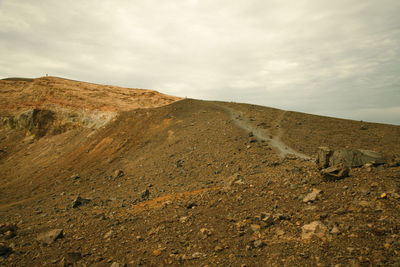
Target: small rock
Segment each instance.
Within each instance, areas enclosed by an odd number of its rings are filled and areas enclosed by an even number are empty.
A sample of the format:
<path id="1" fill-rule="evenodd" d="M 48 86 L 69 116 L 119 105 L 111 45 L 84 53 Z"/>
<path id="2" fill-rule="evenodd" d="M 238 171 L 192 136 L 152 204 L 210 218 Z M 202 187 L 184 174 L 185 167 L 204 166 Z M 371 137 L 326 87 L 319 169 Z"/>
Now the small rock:
<path id="1" fill-rule="evenodd" d="M 361 125 L 360 128 L 362 130 L 366 130 L 369 128 L 365 125 Z"/>
<path id="2" fill-rule="evenodd" d="M 259 248 L 264 246 L 266 244 L 261 240 L 255 240 L 253 243 L 254 248 Z"/>
<path id="3" fill-rule="evenodd" d="M 5 240 L 6 239 L 10 239 L 16 236 L 15 232 L 13 231 L 8 231 L 4 233 Z"/>
<path id="4" fill-rule="evenodd" d="M 79 196 L 77 196 L 77 198 L 73 201 L 72 206 L 74 208 L 76 208 L 82 205 L 86 204 L 90 202 L 90 199 L 85 199 Z"/>
<path id="5" fill-rule="evenodd" d="M 338 227 L 336 226 L 334 226 L 331 231 L 330 233 L 335 235 L 340 234 L 340 231 Z"/>
<path id="6" fill-rule="evenodd" d="M 189 202 L 186 206 L 187 209 L 192 209 L 198 206 L 197 203 L 193 202 Z"/>
<path id="7" fill-rule="evenodd" d="M 261 228 L 261 226 L 256 224 L 252 224 L 251 223 L 250 228 L 254 233 L 260 232 Z"/>
<path id="8" fill-rule="evenodd" d="M 145 191 L 140 192 L 140 195 L 143 200 L 145 200 L 149 199 L 150 193 L 151 192 L 147 189 L 143 190 Z"/>
<path id="9" fill-rule="evenodd" d="M 67 252 L 66 256 L 65 258 L 70 262 L 74 263 L 82 259 L 82 254 L 79 252 Z"/>
<path id="10" fill-rule="evenodd" d="M 181 223 L 186 223 L 188 221 L 188 217 L 186 216 L 181 217 L 179 220 Z"/>
<path id="11" fill-rule="evenodd" d="M 312 192 L 306 195 L 303 200 L 304 203 L 311 202 L 313 202 L 318 199 L 319 194 L 323 191 L 322 190 L 316 189 L 314 188 Z"/>
<path id="12" fill-rule="evenodd" d="M 120 169 L 119 170 L 115 170 L 113 174 L 113 178 L 116 179 L 124 176 L 124 171 Z"/>
<path id="13" fill-rule="evenodd" d="M 371 206 L 370 202 L 363 200 L 359 201 L 358 204 L 362 207 L 366 208 Z"/>
<path id="14" fill-rule="evenodd" d="M 206 254 L 198 252 L 196 252 L 192 254 L 192 258 L 195 259 L 197 259 L 201 257 L 206 257 Z"/>
<path id="15" fill-rule="evenodd" d="M 127 265 L 126 264 L 122 264 L 117 262 L 113 262 L 110 267 L 126 267 Z"/>
<path id="16" fill-rule="evenodd" d="M 153 251 L 153 255 L 156 256 L 157 256 L 161 255 L 162 251 L 158 249 L 157 249 Z"/>
<path id="17" fill-rule="evenodd" d="M 70 179 L 75 180 L 81 179 L 80 178 L 80 174 L 73 174 L 70 178 Z"/>
<path id="18" fill-rule="evenodd" d="M 216 246 L 214 249 L 215 252 L 220 252 L 224 249 L 220 246 Z"/>
<path id="19" fill-rule="evenodd" d="M 212 231 L 208 230 L 210 229 L 205 228 L 201 228 L 200 231 L 203 237 L 204 238 L 205 238 L 212 235 Z"/>
<path id="20" fill-rule="evenodd" d="M 339 208 L 333 212 L 338 215 L 342 215 L 348 212 L 342 207 Z"/>
<path id="21" fill-rule="evenodd" d="M 50 244 L 54 242 L 58 239 L 63 237 L 63 229 L 55 229 L 50 231 L 49 231 L 38 235 L 37 240 L 43 243 L 44 244 Z"/>
<path id="22" fill-rule="evenodd" d="M 261 213 L 261 219 L 265 224 L 266 222 L 266 225 L 267 227 L 272 225 L 273 223 L 274 225 L 274 217 L 269 213 L 263 213 L 265 212 Z"/>
<path id="23" fill-rule="evenodd" d="M 253 137 L 254 138 L 250 138 L 249 141 L 250 143 L 254 143 L 258 142 L 258 139 Z"/>
<path id="24" fill-rule="evenodd" d="M 349 176 L 349 171 L 350 171 L 349 167 L 343 166 L 340 166 L 336 167 L 330 167 L 321 170 L 321 174 L 325 180 L 337 180 L 342 179 Z"/>
<path id="25" fill-rule="evenodd" d="M 246 184 L 246 183 L 243 177 L 239 174 L 235 174 L 231 176 L 230 176 L 227 181 L 225 185 L 226 188 L 229 188 L 235 185 L 242 185 Z"/>
<path id="26" fill-rule="evenodd" d="M 6 256 L 12 253 L 12 249 L 4 244 L 5 243 L 0 243 L 0 256 Z"/>
<path id="27" fill-rule="evenodd" d="M 301 234 L 302 239 L 310 239 L 314 236 L 318 237 L 319 238 L 323 238 L 326 234 L 328 230 L 328 228 L 320 221 L 315 221 L 305 225 L 302 228 L 302 236 Z"/>
<path id="28" fill-rule="evenodd" d="M 9 231 L 14 232 L 17 230 L 17 225 L 14 223 L 3 223 L 5 224 L 0 224 L 0 234 L 3 234 Z"/>
<path id="29" fill-rule="evenodd" d="M 104 239 L 108 239 L 112 237 L 113 231 L 111 230 L 104 235 Z"/>

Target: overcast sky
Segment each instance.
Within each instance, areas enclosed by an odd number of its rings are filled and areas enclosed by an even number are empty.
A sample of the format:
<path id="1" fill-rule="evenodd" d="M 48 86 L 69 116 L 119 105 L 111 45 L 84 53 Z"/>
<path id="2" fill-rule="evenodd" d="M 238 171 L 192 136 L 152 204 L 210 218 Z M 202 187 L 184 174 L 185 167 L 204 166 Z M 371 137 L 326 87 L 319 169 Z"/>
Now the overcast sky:
<path id="1" fill-rule="evenodd" d="M 0 0 L 0 78 L 13 76 L 38 77 L 47 74 L 85 81 L 138 88 L 147 88 L 178 96 L 206 99 L 244 102 L 303 112 L 360 120 L 400 124 L 400 0 L 182 0 L 63 0 Z"/>

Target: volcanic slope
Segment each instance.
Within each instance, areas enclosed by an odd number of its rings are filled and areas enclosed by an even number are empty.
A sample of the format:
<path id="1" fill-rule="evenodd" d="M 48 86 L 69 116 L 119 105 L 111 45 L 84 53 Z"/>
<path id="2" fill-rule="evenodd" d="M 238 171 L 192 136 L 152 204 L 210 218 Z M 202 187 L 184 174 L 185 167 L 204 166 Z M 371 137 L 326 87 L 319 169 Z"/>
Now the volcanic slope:
<path id="1" fill-rule="evenodd" d="M 66 127 L 63 131 L 46 131 L 39 135 L 17 127 L 2 127 L 0 139 L 1 158 L 0 165 L 0 220 L 1 264 L 5 266 L 65 266 L 70 264 L 92 266 L 111 266 L 114 262 L 131 266 L 263 266 L 276 265 L 289 266 L 374 265 L 395 266 L 400 263 L 400 215 L 400 167 L 395 165 L 353 168 L 349 177 L 335 181 L 327 181 L 322 178 L 313 159 L 318 147 L 371 149 L 392 157 L 400 154 L 400 126 L 342 120 L 286 111 L 253 105 L 171 98 L 164 106 L 143 108 L 113 108 L 116 115 L 102 124 L 87 126 Z M 304 235 L 304 231 L 315 226 L 311 239 Z M 317 195 L 312 201 L 303 201 L 312 191 Z M 50 235 L 47 231 L 61 229 L 63 234 Z M 93 111 L 98 112 L 102 105 L 99 99 Z M 111 105 L 113 100 L 105 97 L 105 102 Z M 42 233 L 48 233 L 47 239 L 43 239 Z M 59 110 L 53 109 L 57 118 Z"/>

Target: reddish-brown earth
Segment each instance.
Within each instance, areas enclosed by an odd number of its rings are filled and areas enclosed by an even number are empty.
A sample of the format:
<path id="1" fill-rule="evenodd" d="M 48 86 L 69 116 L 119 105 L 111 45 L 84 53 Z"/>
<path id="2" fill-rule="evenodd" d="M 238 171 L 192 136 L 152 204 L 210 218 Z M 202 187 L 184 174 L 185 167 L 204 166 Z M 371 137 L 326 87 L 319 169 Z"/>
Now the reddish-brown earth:
<path id="1" fill-rule="evenodd" d="M 400 167 L 392 163 L 376 167 L 366 166 L 351 169 L 349 177 L 334 182 L 322 179 L 314 160 L 318 147 L 371 149 L 385 154 L 390 162 L 400 155 L 400 126 L 335 119 L 251 105 L 175 98 L 152 91 L 95 85 L 50 77 L 38 79 L 0 81 L 0 116 L 4 125 L 0 128 L 0 225 L 0 265 L 7 266 L 175 266 L 398 266 L 400 262 Z M 63 235 L 52 242 L 44 243 L 42 234 L 55 229 L 63 229 Z M 318 221 L 319 231 L 308 239 L 303 231 L 310 223 Z M 302 201 L 313 189 L 318 189 L 315 201 Z M 30 117 L 19 115 L 31 109 L 39 110 Z M 80 196 L 81 205 L 75 201 Z"/>

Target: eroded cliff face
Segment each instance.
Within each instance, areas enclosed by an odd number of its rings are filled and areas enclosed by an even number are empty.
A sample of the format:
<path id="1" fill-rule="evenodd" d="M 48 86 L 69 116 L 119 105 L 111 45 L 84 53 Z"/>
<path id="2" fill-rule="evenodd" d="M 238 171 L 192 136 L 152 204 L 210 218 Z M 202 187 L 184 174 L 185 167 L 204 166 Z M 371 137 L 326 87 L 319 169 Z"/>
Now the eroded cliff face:
<path id="1" fill-rule="evenodd" d="M 0 117 L 0 126 L 7 130 L 17 130 L 24 131 L 28 136 L 31 135 L 38 137 L 42 137 L 46 135 L 54 135 L 62 133 L 69 130 L 80 128 L 88 128 L 95 129 L 104 125 L 117 115 L 113 112 L 93 112 L 95 111 L 87 112 L 83 111 L 79 112 L 72 112 L 65 109 L 59 109 L 56 111 L 44 109 L 34 109 L 30 109 L 13 115 L 4 116 Z"/>
<path id="2" fill-rule="evenodd" d="M 56 135 L 70 130 L 84 128 L 97 129 L 108 123 L 121 112 L 134 109 L 160 107 L 181 99 L 177 97 L 165 95 L 153 90 L 133 89 L 104 85 L 100 85 L 52 77 L 43 77 L 37 79 L 15 78 L 0 80 L 0 125 L 1 129 L 23 131 L 28 136 L 42 137 L 46 135 Z"/>

